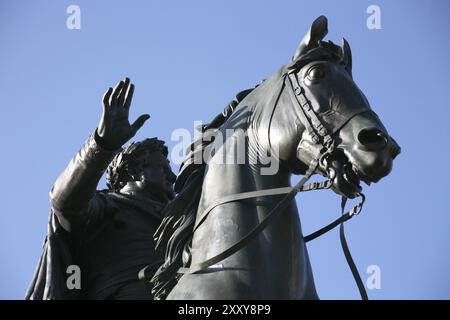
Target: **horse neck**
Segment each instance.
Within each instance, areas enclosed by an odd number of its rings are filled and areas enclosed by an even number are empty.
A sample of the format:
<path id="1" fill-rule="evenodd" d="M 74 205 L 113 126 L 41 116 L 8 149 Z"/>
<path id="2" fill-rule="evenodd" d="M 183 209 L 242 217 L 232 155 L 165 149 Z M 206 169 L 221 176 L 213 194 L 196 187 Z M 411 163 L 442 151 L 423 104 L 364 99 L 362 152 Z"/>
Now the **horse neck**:
<path id="1" fill-rule="evenodd" d="M 280 282 L 289 283 L 288 279 L 297 279 L 298 271 L 291 265 L 300 265 L 300 252 L 301 232 L 298 213 L 294 200 L 282 215 L 263 232 L 264 236 L 253 242 L 225 261 L 219 264 L 226 268 L 231 267 L 255 268 L 263 263 L 265 272 L 269 274 L 279 274 Z M 192 263 L 196 264 L 216 255 L 240 241 L 250 230 L 260 223 L 273 207 L 281 200 L 283 196 L 271 196 L 245 201 L 238 201 L 217 206 L 209 212 L 208 217 L 194 233 L 192 245 Z M 251 191 L 290 186 L 290 172 L 280 166 L 277 174 L 269 175 L 263 175 L 259 172 L 260 164 L 248 164 L 254 151 L 249 150 L 257 145 L 252 136 L 247 135 L 246 159 L 247 163 L 241 164 L 224 164 L 210 161 L 206 168 L 197 215 L 197 222 L 211 204 L 226 196 Z M 235 147 L 239 140 L 230 138 L 225 142 L 226 147 Z M 263 239 L 270 239 L 269 244 Z M 219 156 L 215 154 L 213 158 Z M 274 265 L 273 261 L 278 261 Z"/>
<path id="2" fill-rule="evenodd" d="M 271 116 L 259 110 L 255 110 L 245 104 L 239 107 L 219 131 L 223 140 L 213 147 L 208 163 L 204 179 L 202 196 L 203 202 L 208 202 L 220 196 L 269 188 L 284 187 L 289 185 L 291 173 L 280 165 L 278 158 L 273 157 L 267 152 L 270 148 L 267 133 Z"/>
<path id="3" fill-rule="evenodd" d="M 291 168 L 280 164 L 274 174 L 262 174 L 262 170 L 268 166 L 260 161 L 255 161 L 259 153 L 263 154 L 270 147 L 268 132 L 273 113 L 270 108 L 271 104 L 261 105 L 252 103 L 251 96 L 243 101 L 219 130 L 224 135 L 227 129 L 234 129 L 235 135 L 227 138 L 221 147 L 226 155 L 213 149 L 206 168 L 197 213 L 197 224 L 211 205 L 223 197 L 244 192 L 290 186 Z M 292 201 L 278 218 L 269 225 L 257 238 L 236 253 L 220 263 L 223 268 L 248 268 L 259 271 L 257 276 L 253 278 L 267 280 L 268 275 L 275 275 L 274 282 L 269 284 L 273 288 L 277 287 L 284 297 L 296 296 L 293 288 L 302 287 L 306 282 L 304 275 L 309 266 L 305 264 L 305 248 L 302 240 L 300 222 L 295 201 Z M 196 264 L 222 252 L 239 242 L 252 229 L 259 224 L 284 196 L 280 195 L 219 204 L 212 209 L 207 217 L 196 230 L 192 238 L 191 263 Z M 229 163 L 222 161 L 213 161 L 219 159 L 234 159 L 226 151 L 241 148 L 241 141 L 245 141 L 244 156 L 245 163 Z"/>

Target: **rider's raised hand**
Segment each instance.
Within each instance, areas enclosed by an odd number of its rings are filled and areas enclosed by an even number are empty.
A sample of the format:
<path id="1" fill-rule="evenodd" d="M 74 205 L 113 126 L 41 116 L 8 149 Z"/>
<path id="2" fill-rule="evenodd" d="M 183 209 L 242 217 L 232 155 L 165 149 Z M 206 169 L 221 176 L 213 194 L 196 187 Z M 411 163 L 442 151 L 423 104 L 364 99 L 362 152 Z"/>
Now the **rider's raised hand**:
<path id="1" fill-rule="evenodd" d="M 114 89 L 109 87 L 103 98 L 103 112 L 97 131 L 98 136 L 102 145 L 106 148 L 113 150 L 120 147 L 132 138 L 150 116 L 147 114 L 142 115 L 131 125 L 129 121 L 129 112 L 134 90 L 134 85 L 130 83 L 130 79 L 126 78 L 125 80 L 119 82 Z"/>

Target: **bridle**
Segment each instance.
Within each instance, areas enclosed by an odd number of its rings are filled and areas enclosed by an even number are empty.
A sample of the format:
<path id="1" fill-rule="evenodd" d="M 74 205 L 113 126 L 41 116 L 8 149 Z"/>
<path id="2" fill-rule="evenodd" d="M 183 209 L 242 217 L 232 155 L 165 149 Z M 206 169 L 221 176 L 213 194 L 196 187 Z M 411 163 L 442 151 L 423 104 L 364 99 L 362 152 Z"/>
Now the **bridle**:
<path id="1" fill-rule="evenodd" d="M 320 182 L 306 183 L 317 170 L 328 173 L 327 159 L 335 150 L 335 141 L 332 136 L 337 132 L 352 118 L 358 114 L 368 111 L 365 109 L 350 113 L 335 126 L 330 133 L 325 126 L 307 98 L 304 90 L 299 83 L 294 69 L 289 69 L 284 75 L 284 81 L 281 91 L 288 82 L 289 94 L 293 104 L 299 106 L 299 121 L 305 128 L 304 132 L 297 151 L 297 157 L 305 163 L 309 163 L 309 167 L 300 181 L 293 187 L 276 188 L 253 191 L 229 195 L 218 199 L 210 204 L 199 216 L 193 230 L 194 233 L 206 219 L 211 211 L 215 208 L 226 203 L 261 197 L 280 195 L 286 194 L 256 227 L 235 244 L 219 254 L 200 263 L 187 267 L 183 267 L 178 270 L 178 274 L 193 274 L 204 270 L 227 258 L 238 251 L 259 235 L 280 213 L 284 211 L 299 192 L 329 189 L 333 185 L 330 179 Z M 304 237 L 304 241 L 308 242 L 322 235 L 340 225 L 340 235 L 341 245 L 348 264 L 359 290 L 362 299 L 367 301 L 368 297 L 365 288 L 349 250 L 344 233 L 344 222 L 359 214 L 365 201 L 365 195 L 359 192 L 358 196 L 362 199 L 350 210 L 345 212 L 346 197 L 342 196 L 341 209 L 341 216 L 333 222 L 311 234 Z"/>

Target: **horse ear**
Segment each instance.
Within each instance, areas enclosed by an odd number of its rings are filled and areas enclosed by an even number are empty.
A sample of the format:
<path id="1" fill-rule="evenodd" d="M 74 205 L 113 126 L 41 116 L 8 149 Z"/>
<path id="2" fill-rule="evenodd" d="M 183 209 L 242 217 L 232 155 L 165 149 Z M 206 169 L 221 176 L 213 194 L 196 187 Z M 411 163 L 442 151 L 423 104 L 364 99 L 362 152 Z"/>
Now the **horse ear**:
<path id="1" fill-rule="evenodd" d="M 345 38 L 343 38 L 342 41 L 343 60 L 344 65 L 350 74 L 352 73 L 352 56 L 351 49 L 349 44 Z"/>
<path id="2" fill-rule="evenodd" d="M 309 30 L 303 38 L 299 45 L 293 58 L 293 61 L 297 59 L 300 55 L 311 49 L 312 47 L 317 46 L 317 42 L 321 40 L 325 37 L 328 32 L 328 27 L 327 18 L 324 16 L 319 16 L 312 24 Z"/>

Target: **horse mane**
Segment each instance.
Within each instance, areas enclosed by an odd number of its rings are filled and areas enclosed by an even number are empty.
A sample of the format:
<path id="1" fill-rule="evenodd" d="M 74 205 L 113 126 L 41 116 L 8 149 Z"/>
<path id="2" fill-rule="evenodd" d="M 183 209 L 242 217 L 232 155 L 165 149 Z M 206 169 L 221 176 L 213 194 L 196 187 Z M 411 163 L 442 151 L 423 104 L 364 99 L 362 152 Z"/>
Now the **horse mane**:
<path id="1" fill-rule="evenodd" d="M 180 267 L 185 267 L 189 265 L 191 260 L 191 249 L 193 233 L 197 211 L 201 194 L 206 162 L 197 163 L 194 159 L 203 159 L 204 153 L 208 151 L 214 139 L 210 139 L 221 127 L 231 115 L 237 106 L 253 89 L 249 89 L 239 92 L 236 96 L 225 108 L 222 112 L 215 117 L 211 122 L 198 128 L 201 133 L 200 137 L 193 141 L 187 151 L 187 155 L 180 168 L 174 188 L 177 195 L 163 210 L 163 220 L 154 236 L 156 243 L 156 248 L 165 248 L 165 259 L 163 263 L 156 272 L 151 280 L 153 287 L 152 291 L 154 298 L 160 300 L 165 298 L 176 284 L 181 276 L 177 272 Z"/>

